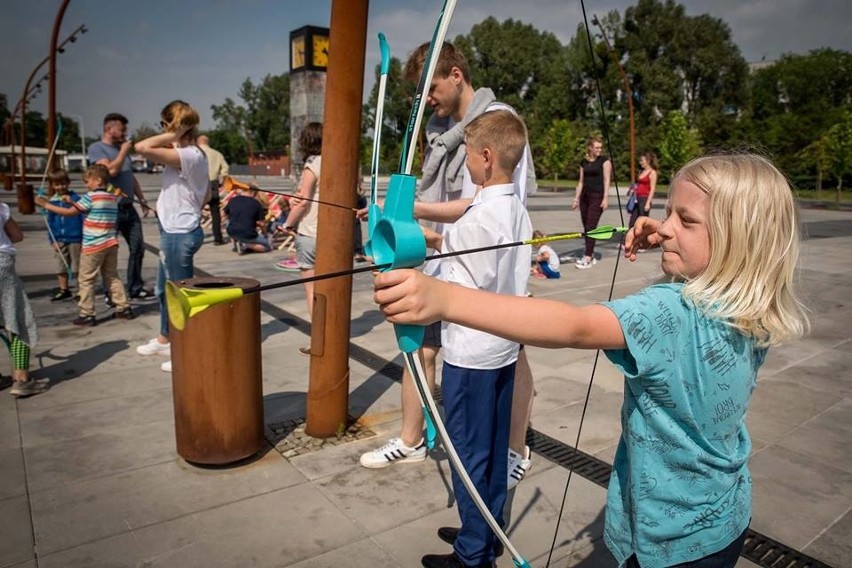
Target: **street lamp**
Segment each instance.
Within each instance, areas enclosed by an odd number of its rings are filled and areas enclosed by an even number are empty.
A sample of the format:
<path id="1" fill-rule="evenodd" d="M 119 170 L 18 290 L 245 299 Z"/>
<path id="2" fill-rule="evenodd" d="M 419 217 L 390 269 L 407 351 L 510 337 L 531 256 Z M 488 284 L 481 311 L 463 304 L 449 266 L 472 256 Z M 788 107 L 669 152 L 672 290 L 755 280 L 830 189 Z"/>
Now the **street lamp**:
<path id="1" fill-rule="evenodd" d="M 27 189 L 26 176 L 26 105 L 30 95 L 32 81 L 39 70 L 49 61 L 55 58 L 56 52 L 70 42 L 76 41 L 76 35 L 86 33 L 85 25 L 81 25 L 57 47 L 53 41 L 51 45 L 54 50 L 35 67 L 27 81 L 21 98 L 19 102 L 21 115 L 21 160 L 22 168 L 20 185 L 18 191 L 18 204 L 19 212 L 23 214 L 33 213 L 35 208 L 32 191 Z M 52 72 L 47 73 L 51 87 L 51 113 L 48 123 L 48 147 L 50 147 L 55 133 L 55 97 L 55 87 L 54 83 L 55 69 L 55 64 L 51 65 Z M 60 12 L 65 12 L 63 7 Z M 40 84 L 35 86 L 40 89 Z"/>
<path id="2" fill-rule="evenodd" d="M 629 135 L 630 157 L 630 176 L 631 184 L 635 182 L 636 178 L 635 173 L 635 130 L 633 100 L 633 92 L 626 74 L 609 42 L 609 41 L 599 20 L 595 14 L 592 19 L 592 23 L 599 28 L 606 47 L 618 69 L 623 81 L 628 100 L 629 118 Z"/>

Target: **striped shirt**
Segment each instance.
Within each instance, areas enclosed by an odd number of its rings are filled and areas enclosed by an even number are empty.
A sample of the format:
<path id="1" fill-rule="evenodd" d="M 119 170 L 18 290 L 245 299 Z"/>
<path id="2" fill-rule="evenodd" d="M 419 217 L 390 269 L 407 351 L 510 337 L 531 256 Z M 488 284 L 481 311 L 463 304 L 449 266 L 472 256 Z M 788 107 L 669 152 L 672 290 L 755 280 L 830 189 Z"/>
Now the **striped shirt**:
<path id="1" fill-rule="evenodd" d="M 117 212 L 117 199 L 115 195 L 101 188 L 89 192 L 80 198 L 73 206 L 86 215 L 83 225 L 83 232 L 82 253 L 90 254 L 118 245 L 116 228 Z"/>

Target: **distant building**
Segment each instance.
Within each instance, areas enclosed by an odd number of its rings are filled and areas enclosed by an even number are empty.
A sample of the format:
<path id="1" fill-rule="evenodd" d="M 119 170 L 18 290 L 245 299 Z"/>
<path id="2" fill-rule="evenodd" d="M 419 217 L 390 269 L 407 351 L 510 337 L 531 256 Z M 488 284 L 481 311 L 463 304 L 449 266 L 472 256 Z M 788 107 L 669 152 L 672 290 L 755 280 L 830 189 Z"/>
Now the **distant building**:
<path id="1" fill-rule="evenodd" d="M 289 176 L 291 165 L 290 157 L 285 150 L 276 151 L 258 152 L 249 156 L 249 167 L 251 175 Z"/>

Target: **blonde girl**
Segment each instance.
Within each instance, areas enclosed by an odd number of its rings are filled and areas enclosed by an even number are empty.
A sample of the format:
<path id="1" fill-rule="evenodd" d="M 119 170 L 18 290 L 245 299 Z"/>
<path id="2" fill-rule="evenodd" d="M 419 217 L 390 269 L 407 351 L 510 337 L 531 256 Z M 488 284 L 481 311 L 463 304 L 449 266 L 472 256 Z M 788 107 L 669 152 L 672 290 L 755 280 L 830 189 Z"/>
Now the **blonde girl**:
<path id="1" fill-rule="evenodd" d="M 390 322 L 426 324 L 439 319 L 467 326 L 533 346 L 601 349 L 625 377 L 621 435 L 608 492 L 604 539 L 619 565 L 631 567 L 694 566 L 699 559 L 721 567 L 735 565 L 751 518 L 751 479 L 747 465 L 751 445 L 744 421 L 749 401 L 768 347 L 803 335 L 809 323 L 793 286 L 799 243 L 796 208 L 788 182 L 768 160 L 752 154 L 701 157 L 687 164 L 675 177 L 662 223 L 643 216 L 627 236 L 625 256 L 635 261 L 637 248 L 661 247 L 661 267 L 668 280 L 616 301 L 581 307 L 542 299 L 501 296 L 430 279 L 417 271 L 397 270 L 375 276 L 375 299 Z"/>

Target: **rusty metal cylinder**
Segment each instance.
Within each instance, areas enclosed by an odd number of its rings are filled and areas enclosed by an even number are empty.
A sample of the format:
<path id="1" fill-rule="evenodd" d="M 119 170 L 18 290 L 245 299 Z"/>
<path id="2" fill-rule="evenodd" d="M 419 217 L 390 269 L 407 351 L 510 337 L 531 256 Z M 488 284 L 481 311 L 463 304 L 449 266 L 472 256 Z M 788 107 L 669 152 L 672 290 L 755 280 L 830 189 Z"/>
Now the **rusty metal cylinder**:
<path id="1" fill-rule="evenodd" d="M 264 441 L 260 313 L 260 295 L 252 292 L 228 303 L 210 306 L 189 318 L 183 330 L 170 329 L 173 390 L 177 453 L 188 462 L 206 465 L 223 465 L 251 457 L 262 449 Z M 255 280 L 235 277 L 201 277 L 179 281 L 179 287 L 198 290 L 227 287 L 254 288 L 260 284 Z"/>

